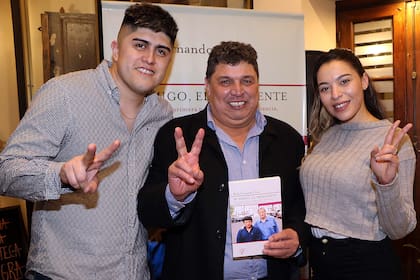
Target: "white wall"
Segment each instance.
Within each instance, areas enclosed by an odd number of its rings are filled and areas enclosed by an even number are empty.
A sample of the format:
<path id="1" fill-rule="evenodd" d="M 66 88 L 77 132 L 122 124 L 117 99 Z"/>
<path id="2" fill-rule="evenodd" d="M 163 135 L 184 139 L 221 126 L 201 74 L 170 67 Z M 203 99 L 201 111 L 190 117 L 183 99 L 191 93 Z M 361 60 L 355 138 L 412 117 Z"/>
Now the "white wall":
<path id="1" fill-rule="evenodd" d="M 332 48 L 336 47 L 336 32 L 335 1 L 331 0 L 302 0 L 302 8 L 304 13 L 305 39 L 305 50 L 319 50 L 326 51 Z"/>
<path id="2" fill-rule="evenodd" d="M 0 102 L 0 141 L 6 141 L 10 134 L 15 128 L 19 120 L 18 103 L 18 95 L 16 75 L 16 71 L 13 31 L 10 0 L 0 0 L 0 9 L 1 13 L 0 20 L 0 37 L 2 41 L 0 51 L 0 73 L 1 77 L 0 88 L 1 95 Z"/>
<path id="3" fill-rule="evenodd" d="M 253 5 L 255 10 L 268 11 L 275 12 L 296 13 L 302 13 L 302 1 L 307 1 L 305 0 L 291 0 L 293 1 L 287 0 L 254 0 Z"/>
<path id="4" fill-rule="evenodd" d="M 292 0 L 294 1 L 286 0 L 254 0 L 254 9 L 258 10 L 267 11 L 293 13 L 299 13 L 304 15 L 304 26 L 305 50 L 327 50 L 336 47 L 335 36 L 335 0 Z"/>

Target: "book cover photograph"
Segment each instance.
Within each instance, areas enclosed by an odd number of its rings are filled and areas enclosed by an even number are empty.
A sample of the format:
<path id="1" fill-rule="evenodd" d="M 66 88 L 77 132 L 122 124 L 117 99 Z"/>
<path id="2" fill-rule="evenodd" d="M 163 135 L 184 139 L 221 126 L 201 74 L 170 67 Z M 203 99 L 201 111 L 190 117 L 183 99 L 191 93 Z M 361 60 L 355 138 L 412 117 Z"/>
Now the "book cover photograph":
<path id="1" fill-rule="evenodd" d="M 282 230 L 282 213 L 281 182 L 280 176 L 245 180 L 229 181 L 229 199 L 232 234 L 232 249 L 234 258 L 241 258 L 262 255 L 264 244 L 272 234 L 276 233 Z"/>

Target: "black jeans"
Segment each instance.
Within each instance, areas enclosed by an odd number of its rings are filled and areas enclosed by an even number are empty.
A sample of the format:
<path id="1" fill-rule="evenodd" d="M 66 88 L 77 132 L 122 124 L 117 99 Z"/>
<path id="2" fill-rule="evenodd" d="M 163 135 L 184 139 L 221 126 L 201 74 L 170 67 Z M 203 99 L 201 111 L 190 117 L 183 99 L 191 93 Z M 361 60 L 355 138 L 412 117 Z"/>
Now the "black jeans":
<path id="1" fill-rule="evenodd" d="M 374 279 L 389 280 L 399 280 L 402 278 L 400 261 L 392 247 L 391 241 L 387 238 L 381 241 L 368 241 L 350 238 L 342 239 L 335 239 L 327 237 L 321 238 L 312 238 L 309 253 L 309 263 L 311 267 L 313 275 L 313 280 L 370 280 Z"/>

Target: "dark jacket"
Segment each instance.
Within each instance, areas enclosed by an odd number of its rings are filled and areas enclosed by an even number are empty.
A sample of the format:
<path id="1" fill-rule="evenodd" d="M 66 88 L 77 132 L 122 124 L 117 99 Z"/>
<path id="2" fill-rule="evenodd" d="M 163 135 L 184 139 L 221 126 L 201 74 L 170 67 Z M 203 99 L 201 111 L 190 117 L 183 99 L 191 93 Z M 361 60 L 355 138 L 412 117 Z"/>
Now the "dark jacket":
<path id="1" fill-rule="evenodd" d="M 252 226 L 251 227 L 250 231 L 247 230 L 245 226 L 238 231 L 236 241 L 238 243 L 246 242 L 259 241 L 263 240 L 262 237 L 262 233 L 259 228 Z"/>
<path id="2" fill-rule="evenodd" d="M 196 280 L 214 280 L 223 279 L 223 270 L 228 200 L 228 172 L 225 160 L 215 132 L 207 126 L 206 108 L 199 113 L 171 120 L 159 130 L 155 141 L 154 156 L 147 180 L 144 186 L 140 191 L 138 208 L 141 221 L 147 227 L 163 227 L 168 229 L 166 233 L 166 254 L 163 275 L 163 279 Z M 282 184 L 282 198 L 283 228 L 292 228 L 297 231 L 300 239 L 301 245 L 305 246 L 309 231 L 304 223 L 305 211 L 303 194 L 299 182 L 298 171 L 304 152 L 304 147 L 302 136 L 288 124 L 270 117 L 266 116 L 268 122 L 259 140 L 259 169 L 260 177 L 280 176 Z M 167 174 L 169 165 L 177 159 L 174 137 L 174 129 L 178 126 L 182 128 L 185 142 L 189 151 L 199 128 L 205 128 L 205 135 L 199 161 L 200 166 L 204 173 L 204 181 L 198 191 L 194 200 L 184 208 L 175 221 L 171 218 L 165 198 L 165 188 L 167 184 Z M 267 257 L 269 279 L 289 279 L 289 271 L 296 262 L 295 257 L 284 260 Z"/>

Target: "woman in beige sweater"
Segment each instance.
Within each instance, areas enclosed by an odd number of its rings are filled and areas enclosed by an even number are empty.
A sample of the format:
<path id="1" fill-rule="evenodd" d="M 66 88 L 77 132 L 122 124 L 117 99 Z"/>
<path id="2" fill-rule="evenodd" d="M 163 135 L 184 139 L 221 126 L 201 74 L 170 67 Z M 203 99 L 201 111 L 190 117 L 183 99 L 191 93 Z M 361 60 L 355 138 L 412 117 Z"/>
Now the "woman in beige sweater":
<path id="1" fill-rule="evenodd" d="M 400 266 L 398 258 L 392 249 L 390 239 L 399 239 L 411 232 L 416 227 L 416 216 L 413 200 L 413 185 L 415 169 L 415 155 L 411 141 L 406 133 L 413 126 L 409 123 L 400 130 L 398 121 L 392 123 L 384 117 L 377 98 L 369 79 L 359 60 L 350 50 L 334 49 L 321 55 L 314 69 L 315 96 L 309 125 L 312 142 L 308 154 L 301 167 L 300 175 L 307 211 L 305 220 L 311 227 L 313 236 L 310 248 L 310 262 L 315 279 L 358 279 L 400 279 Z"/>

